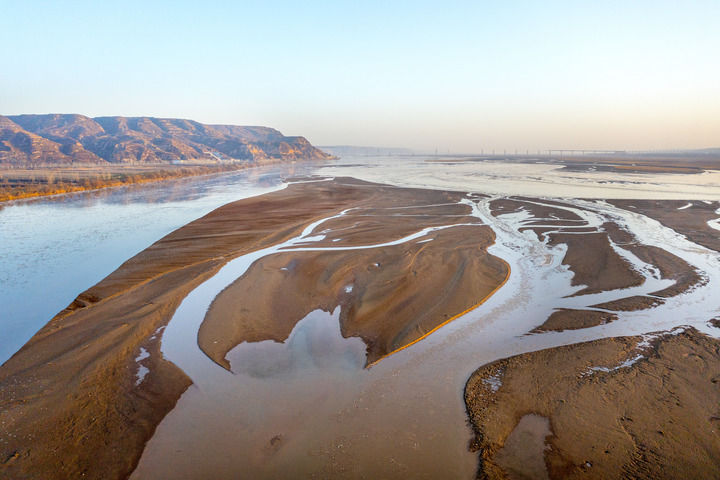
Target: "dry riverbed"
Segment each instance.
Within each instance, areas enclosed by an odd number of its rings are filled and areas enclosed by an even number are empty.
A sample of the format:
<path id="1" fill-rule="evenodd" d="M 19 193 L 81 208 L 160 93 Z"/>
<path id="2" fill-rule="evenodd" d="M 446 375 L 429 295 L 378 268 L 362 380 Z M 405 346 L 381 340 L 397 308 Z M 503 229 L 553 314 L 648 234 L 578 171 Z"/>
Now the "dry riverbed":
<path id="1" fill-rule="evenodd" d="M 718 262 L 712 235 L 719 204 L 698 202 L 698 216 L 686 202 L 612 202 L 486 196 L 461 192 L 387 186 L 349 178 L 294 178 L 286 189 L 228 204 L 168 235 L 131 259 L 60 312 L 0 369 L 0 474 L 10 478 L 135 478 L 193 477 L 192 467 L 208 476 L 236 478 L 239 472 L 268 478 L 306 471 L 319 476 L 358 478 L 372 474 L 382 478 L 437 477 L 439 471 L 465 472 L 464 424 L 460 389 L 471 371 L 484 363 L 468 380 L 464 397 L 475 437 L 471 447 L 480 453 L 479 477 L 506 478 L 618 477 L 663 478 L 718 476 L 720 452 L 716 428 L 720 395 L 717 388 L 720 344 L 706 333 L 718 327 L 708 320 L 717 313 Z M 294 376 L 293 362 L 300 360 L 315 368 Z M 420 446 L 429 445 L 444 458 L 435 459 Z M 461 445 L 445 447 L 447 436 L 457 436 Z M 672 330 L 685 322 L 696 326 Z"/>

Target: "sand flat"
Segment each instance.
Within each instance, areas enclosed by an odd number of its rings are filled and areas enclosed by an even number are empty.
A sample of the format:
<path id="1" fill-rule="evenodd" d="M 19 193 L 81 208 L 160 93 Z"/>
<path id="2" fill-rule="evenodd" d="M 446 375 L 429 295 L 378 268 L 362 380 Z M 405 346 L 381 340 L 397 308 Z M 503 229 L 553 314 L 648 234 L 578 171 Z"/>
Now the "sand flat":
<path id="1" fill-rule="evenodd" d="M 123 478 L 130 474 L 155 427 L 191 383 L 187 375 L 160 355 L 161 334 L 181 300 L 195 287 L 213 275 L 231 258 L 281 242 L 297 234 L 311 222 L 346 209 L 381 200 L 382 207 L 406 207 L 413 199 L 417 205 L 457 203 L 463 195 L 373 185 L 350 179 L 296 183 L 283 190 L 227 205 L 165 237 L 130 260 L 63 310 L 0 369 L 2 424 L 14 434 L 1 444 L 5 473 L 12 477 L 63 478 L 81 476 L 88 478 Z M 480 301 L 488 289 L 483 287 L 469 299 L 458 295 L 435 320 L 419 329 L 428 329 L 465 309 L 470 303 Z M 488 227 L 469 226 L 476 229 L 486 228 L 469 252 L 493 241 Z M 507 276 L 502 263 L 496 260 L 488 274 L 497 276 L 497 284 Z M 448 249 L 449 243 L 441 241 L 416 247 L 427 251 Z M 397 332 L 402 329 L 405 318 L 400 316 L 390 346 L 404 345 Z M 136 360 L 143 351 L 149 353 L 140 364 Z M 461 215 L 467 208 L 461 207 L 452 213 Z M 451 218 L 439 224 L 455 223 L 457 218 Z M 143 382 L 136 382 L 142 366 Z M 406 341 L 418 338 L 409 333 Z M 483 262 L 483 255 L 472 261 Z"/>

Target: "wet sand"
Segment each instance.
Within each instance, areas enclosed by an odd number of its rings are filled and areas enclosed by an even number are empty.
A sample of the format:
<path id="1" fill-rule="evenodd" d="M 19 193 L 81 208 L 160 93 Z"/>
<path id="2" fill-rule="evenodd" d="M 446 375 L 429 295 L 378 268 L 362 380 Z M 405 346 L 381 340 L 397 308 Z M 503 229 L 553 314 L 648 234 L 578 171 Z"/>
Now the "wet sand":
<path id="1" fill-rule="evenodd" d="M 573 285 L 583 285 L 583 289 L 578 291 L 575 295 L 589 294 L 641 285 L 644 281 L 643 276 L 633 269 L 630 263 L 619 255 L 612 247 L 605 233 L 588 233 L 586 234 L 552 234 L 550 243 L 567 245 L 567 252 L 563 262 L 574 272 Z"/>
<path id="2" fill-rule="evenodd" d="M 686 305 L 711 301 L 707 288 L 697 288 L 687 299 L 682 295 L 673 298 L 671 304 L 633 312 L 620 311 L 607 316 L 612 322 L 555 332 L 525 335 L 543 321 L 543 313 L 551 305 L 591 305 L 627 298 L 673 285 L 673 280 L 662 278 L 656 267 L 633 256 L 620 246 L 614 249 L 643 280 L 642 285 L 590 294 L 574 295 L 583 286 L 571 286 L 572 272 L 561 266 L 568 248 L 563 244 L 538 246 L 522 229 L 525 224 L 539 220 L 522 212 L 492 218 L 488 210 L 495 200 L 472 197 L 477 204 L 474 214 L 494 228 L 500 242 L 489 249 L 511 263 L 516 276 L 480 309 L 466 314 L 416 346 L 393 355 L 362 374 L 357 370 L 338 375 L 331 369 L 317 367 L 312 355 L 296 343 L 301 331 L 309 350 L 314 352 L 315 336 L 307 327 L 308 318 L 297 323 L 285 345 L 272 342 L 241 343 L 226 356 L 234 377 L 219 376 L 218 367 L 197 369 L 193 377 L 203 381 L 200 390 L 189 390 L 176 410 L 165 419 L 146 450 L 133 478 L 141 479 L 185 472 L 187 479 L 206 471 L 223 478 L 243 473 L 260 478 L 270 478 L 294 473 L 303 476 L 362 478 L 367 475 L 388 478 L 437 478 L 441 475 L 464 478 L 456 448 L 464 430 L 453 415 L 454 379 L 467 378 L 464 373 L 475 357 L 490 360 L 501 352 L 521 352 L 624 331 L 647 331 L 649 321 L 674 326 L 677 319 L 653 311 L 667 306 L 687 311 Z M 598 229 L 612 220 L 630 231 L 633 241 L 646 246 L 653 236 L 667 237 L 670 233 L 637 226 L 621 212 L 592 203 L 558 202 L 581 217 L 582 229 Z M 679 254 L 679 249 L 693 248 L 668 237 L 666 247 Z M 525 282 L 536 268 L 548 282 Z M 231 445 L 210 443 L 215 436 L 235 438 Z M 290 367 L 297 362 L 315 365 L 310 371 Z M 269 266 L 274 271 L 296 266 L 280 262 Z M 315 239 L 324 244 L 332 243 L 332 238 Z M 204 418 L 202 425 L 186 419 Z M 517 298 L 530 306 L 518 308 Z M 211 416 L 202 414 L 208 407 L 214 412 Z M 702 265 L 700 258 L 693 258 L 693 265 Z M 328 397 L 320 392 L 336 392 Z M 235 437 L 236 431 L 249 432 Z M 292 397 L 292 405 L 283 400 Z"/>
<path id="3" fill-rule="evenodd" d="M 708 225 L 708 221 L 717 220 L 720 216 L 720 202 L 699 200 L 691 201 L 628 200 L 611 200 L 610 203 L 625 209 L 637 210 L 686 236 L 693 241 L 713 250 L 720 251 L 720 237 L 717 230 Z"/>
<path id="4" fill-rule="evenodd" d="M 717 478 L 720 474 L 718 424 L 720 418 L 718 376 L 720 369 L 720 342 L 691 329 L 681 333 L 660 335 L 645 341 L 639 337 L 611 338 L 535 352 L 491 363 L 477 370 L 467 382 L 465 398 L 476 435 L 474 446 L 481 458 L 478 478 L 517 478 L 505 451 L 513 446 L 513 436 L 528 413 L 549 419 L 552 433 L 547 439 L 549 447 L 542 451 L 541 466 L 546 467 L 550 478 Z M 535 448 L 531 439 L 525 439 L 525 448 Z"/>
<path id="5" fill-rule="evenodd" d="M 83 294 L 49 323 L 0 368 L 0 420 L 7 433 L 0 444 L 4 475 L 14 478 L 125 478 L 133 471 L 148 438 L 192 382 L 184 372 L 163 358 L 159 346 L 163 331 L 180 301 L 233 257 L 281 242 L 300 232 L 310 222 L 351 207 L 385 208 L 457 203 L 462 194 L 378 186 L 350 179 L 293 184 L 284 190 L 227 205 L 165 237 L 121 266 L 118 270 Z M 466 235 L 467 247 L 458 248 L 439 237 L 414 248 L 434 252 L 419 264 L 425 269 L 446 250 L 451 257 L 448 270 L 461 269 L 466 262 L 474 268 L 459 276 L 459 284 L 481 275 L 460 290 L 464 295 L 434 302 L 436 310 L 421 323 L 400 334 L 405 326 L 397 322 L 382 345 L 389 345 L 381 353 L 417 338 L 419 334 L 457 314 L 504 281 L 507 272 L 503 263 L 493 259 L 489 271 L 479 268 L 488 256 L 481 252 L 494 239 L 491 230 L 470 218 L 477 235 Z M 404 230 L 400 227 L 381 231 L 384 240 Z M 397 304 L 410 304 L 402 292 L 397 292 Z M 399 270 L 406 282 L 412 271 Z M 498 275 L 494 285 L 487 287 L 493 275 Z M 379 334 L 367 333 L 367 338 L 382 338 Z M 372 332 L 372 326 L 365 326 L 365 332 Z"/>
<path id="6" fill-rule="evenodd" d="M 532 331 L 538 333 L 548 331 L 560 331 L 576 329 L 582 329 L 604 324 L 615 320 L 618 318 L 616 314 L 611 312 L 592 310 L 559 309 L 553 312 L 543 324 Z"/>
<path id="7" fill-rule="evenodd" d="M 418 339 L 444 322 L 478 304 L 498 286 L 508 273 L 505 263 L 483 251 L 495 240 L 492 231 L 477 226 L 460 226 L 439 231 L 413 242 L 376 249 L 284 252 L 262 258 L 253 264 L 247 272 L 216 297 L 199 331 L 198 344 L 215 362 L 229 369 L 226 354 L 239 343 L 265 340 L 284 341 L 297 323 L 309 313 L 318 309 L 331 312 L 341 305 L 340 321 L 343 337 L 361 337 L 367 346 L 367 363 L 370 364 Z M 390 222 L 374 233 L 375 238 L 401 238 L 427 226 L 476 222 L 471 216 L 453 215 L 452 217 L 432 216 L 417 219 L 399 228 Z M 364 219 L 352 213 L 343 216 L 344 222 L 334 222 L 331 229 L 343 238 L 329 238 L 316 247 L 332 244 L 336 247 L 363 244 L 363 229 L 355 223 Z M 377 214 L 381 224 L 389 220 L 386 215 Z"/>
<path id="8" fill-rule="evenodd" d="M 237 477 L 275 478 L 289 475 L 354 478 L 465 477 L 468 473 L 462 385 L 476 367 L 510 355 L 531 358 L 540 349 L 566 370 L 577 366 L 571 344 L 606 345 L 581 364 L 609 369 L 630 362 L 637 340 L 612 338 L 669 329 L 686 322 L 707 333 L 719 306 L 715 289 L 720 278 L 718 256 L 638 212 L 598 201 L 491 197 L 475 194 L 383 186 L 341 178 L 304 180 L 281 191 L 227 205 L 169 235 L 129 261 L 58 315 L 0 370 L 0 420 L 11 434 L 1 437 L 2 473 L 13 478 L 158 478 Z M 559 435 L 552 411 L 527 408 L 503 420 L 502 443 L 517 430 L 510 445 L 531 441 L 531 472 L 541 472 L 543 418 L 549 419 L 552 434 Z M 521 360 L 537 392 L 563 369 Z M 502 369 L 496 369 L 481 383 L 500 395 L 507 391 Z M 550 478 L 583 467 L 571 463 L 546 464 Z M 523 448 L 508 447 L 496 465 L 511 464 Z M 508 395 L 508 404 L 533 401 L 521 387 Z M 674 416 L 683 429 L 697 418 Z M 596 269 L 598 264 L 613 266 L 609 273 Z M 584 236 L 594 248 L 582 248 Z M 669 371 L 669 362 L 656 365 Z"/>

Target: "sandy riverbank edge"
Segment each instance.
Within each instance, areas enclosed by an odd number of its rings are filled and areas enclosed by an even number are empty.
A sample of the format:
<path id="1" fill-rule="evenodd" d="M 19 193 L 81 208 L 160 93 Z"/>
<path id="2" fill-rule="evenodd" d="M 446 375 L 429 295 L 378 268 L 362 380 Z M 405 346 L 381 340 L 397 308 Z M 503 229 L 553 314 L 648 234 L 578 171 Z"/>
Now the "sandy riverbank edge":
<path id="1" fill-rule="evenodd" d="M 720 473 L 720 438 L 717 433 L 720 399 L 718 376 L 720 369 L 720 342 L 691 328 L 681 329 L 669 334 L 661 334 L 642 345 L 642 337 L 617 337 L 543 350 L 492 362 L 476 370 L 466 383 L 465 398 L 469 418 L 476 436 L 470 448 L 479 452 L 478 478 L 501 479 L 525 474 L 522 463 L 512 461 L 518 453 L 517 445 L 504 448 L 517 440 L 509 440 L 521 420 L 528 415 L 539 416 L 548 420 L 550 431 L 538 451 L 544 470 L 538 478 L 716 478 Z M 535 440 L 527 433 L 519 437 L 524 449 L 533 449 Z"/>
<path id="2" fill-rule="evenodd" d="M 125 263 L 117 270 L 84 293 L 54 318 L 0 368 L 0 422 L 7 433 L 0 443 L 0 473 L 9 478 L 126 478 L 133 470 L 145 445 L 164 416 L 168 413 L 191 382 L 181 370 L 163 358 L 160 349 L 161 332 L 180 302 L 191 290 L 218 271 L 227 261 L 245 253 L 279 243 L 299 233 L 305 225 L 349 207 L 393 194 L 403 203 L 415 196 L 423 204 L 429 200 L 439 203 L 460 198 L 462 194 L 381 186 L 350 179 L 337 180 L 293 185 L 284 190 L 228 204 L 168 235 Z M 149 371 L 141 378 L 138 360 L 143 352 L 150 353 L 140 364 Z"/>

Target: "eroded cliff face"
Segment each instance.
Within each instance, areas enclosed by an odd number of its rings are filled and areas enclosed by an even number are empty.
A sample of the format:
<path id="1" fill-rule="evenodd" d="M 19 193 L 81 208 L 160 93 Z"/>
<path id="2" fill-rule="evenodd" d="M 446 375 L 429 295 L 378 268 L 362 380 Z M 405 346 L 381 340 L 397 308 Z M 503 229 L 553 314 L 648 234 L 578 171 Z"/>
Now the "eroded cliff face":
<path id="1" fill-rule="evenodd" d="M 296 160 L 301 159 L 328 159 L 329 155 L 314 147 L 303 137 L 286 137 L 273 128 L 224 125 L 205 125 L 191 120 L 144 117 L 101 117 L 93 118 L 72 114 L 0 116 L 0 163 L 27 165 L 84 163 L 157 163 L 204 159 L 214 161 L 258 161 L 272 159 Z"/>

